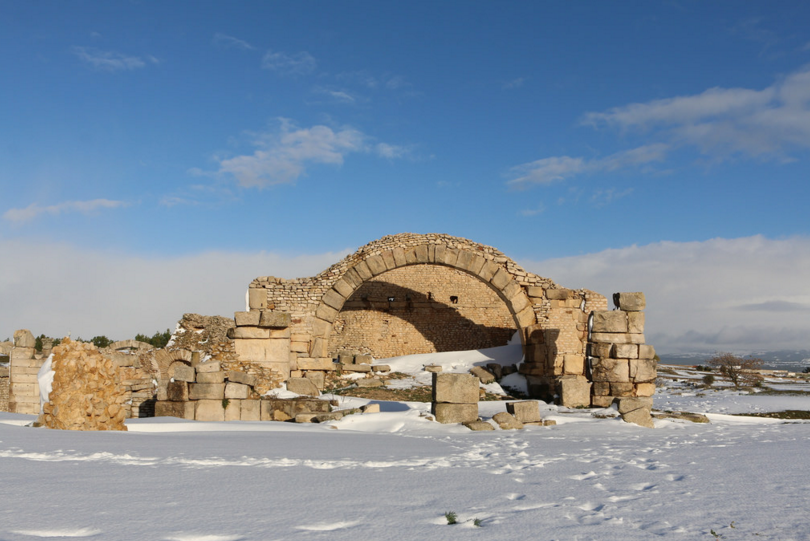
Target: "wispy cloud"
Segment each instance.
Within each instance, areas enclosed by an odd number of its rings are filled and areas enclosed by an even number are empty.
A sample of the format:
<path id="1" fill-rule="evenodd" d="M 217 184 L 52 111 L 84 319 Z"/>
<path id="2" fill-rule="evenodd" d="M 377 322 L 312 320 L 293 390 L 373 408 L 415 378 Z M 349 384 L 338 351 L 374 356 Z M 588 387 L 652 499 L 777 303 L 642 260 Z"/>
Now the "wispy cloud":
<path id="1" fill-rule="evenodd" d="M 396 158 L 407 154 L 406 148 L 384 143 L 375 143 L 373 138 L 353 128 L 345 127 L 336 130 L 324 125 L 318 125 L 308 128 L 299 128 L 287 119 L 280 119 L 280 127 L 277 132 L 256 134 L 253 143 L 257 148 L 253 154 L 218 160 L 220 165 L 217 175 L 232 175 L 241 187 L 264 187 L 272 185 L 294 183 L 301 175 L 305 174 L 307 166 L 313 164 L 342 165 L 346 156 L 355 153 L 372 153 L 385 158 Z"/>
<path id="2" fill-rule="evenodd" d="M 522 87 L 525 81 L 524 77 L 520 77 L 507 82 L 502 85 L 502 89 L 513 89 Z"/>
<path id="3" fill-rule="evenodd" d="M 567 179 L 580 174 L 604 171 L 613 171 L 630 167 L 636 167 L 664 160 L 669 147 L 665 144 L 659 144 L 646 145 L 626 151 L 621 152 L 602 158 L 588 160 L 581 157 L 562 156 L 546 158 L 516 166 L 510 169 L 510 176 L 515 177 L 508 181 L 508 185 L 520 190 L 534 184 L 549 184 Z"/>
<path id="4" fill-rule="evenodd" d="M 85 201 L 68 201 L 44 207 L 34 203 L 24 208 L 15 208 L 7 210 L 3 215 L 4 219 L 17 224 L 27 222 L 32 220 L 43 214 L 56 215 L 74 212 L 84 214 L 90 214 L 101 209 L 109 209 L 127 206 L 126 202 L 104 199 L 97 199 Z"/>
<path id="5" fill-rule="evenodd" d="M 529 217 L 534 216 L 541 214 L 545 211 L 545 207 L 542 203 L 533 209 L 527 209 L 520 211 L 520 215 L 525 217 Z"/>
<path id="6" fill-rule="evenodd" d="M 238 38 L 221 33 L 215 33 L 213 40 L 214 44 L 223 48 L 233 48 L 247 50 L 255 50 L 254 46 L 247 42 Z"/>
<path id="7" fill-rule="evenodd" d="M 339 103 L 348 104 L 354 104 L 359 101 L 359 97 L 343 89 L 334 89 L 320 86 L 316 86 L 313 90 L 313 93 L 325 96 L 331 100 Z"/>
<path id="8" fill-rule="evenodd" d="M 317 62 L 315 58 L 307 52 L 303 51 L 291 54 L 278 51 L 268 51 L 264 56 L 262 62 L 262 68 L 274 71 L 282 75 L 303 75 L 311 73 L 317 68 Z"/>
<path id="9" fill-rule="evenodd" d="M 144 57 L 128 55 L 114 51 L 103 51 L 95 48 L 75 46 L 72 50 L 73 54 L 85 63 L 93 68 L 98 70 L 111 72 L 140 69 L 145 67 L 149 64 L 159 64 L 160 62 L 157 58 L 148 55 Z"/>
<path id="10" fill-rule="evenodd" d="M 587 113 L 581 123 L 597 127 L 604 126 L 619 128 L 624 131 L 634 130 L 645 133 L 645 137 L 663 140 L 673 145 L 696 146 L 703 154 L 721 158 L 737 154 L 745 156 L 789 160 L 789 151 L 796 149 L 810 149 L 810 66 L 806 66 L 762 90 L 739 88 L 711 88 L 699 94 L 657 100 L 613 108 L 603 112 Z"/>

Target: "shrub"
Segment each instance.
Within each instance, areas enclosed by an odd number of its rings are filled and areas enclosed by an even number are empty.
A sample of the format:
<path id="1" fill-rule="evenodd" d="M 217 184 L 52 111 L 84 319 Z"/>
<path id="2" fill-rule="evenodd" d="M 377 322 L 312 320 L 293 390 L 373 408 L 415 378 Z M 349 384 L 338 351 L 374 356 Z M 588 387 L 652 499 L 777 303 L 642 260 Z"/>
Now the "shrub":
<path id="1" fill-rule="evenodd" d="M 702 379 L 703 383 L 708 386 L 711 386 L 715 381 L 715 376 L 711 374 L 706 374 Z"/>
<path id="2" fill-rule="evenodd" d="M 736 389 L 745 386 L 756 386 L 761 381 L 762 377 L 757 371 L 763 366 L 763 360 L 758 358 L 748 357 L 745 358 L 736 356 L 731 353 L 716 353 L 712 358 L 708 359 L 707 364 L 713 367 L 717 367 L 722 374 L 729 379 Z"/>
<path id="3" fill-rule="evenodd" d="M 457 514 L 454 512 L 450 511 L 445 513 L 445 517 L 448 525 L 453 525 L 457 523 Z"/>

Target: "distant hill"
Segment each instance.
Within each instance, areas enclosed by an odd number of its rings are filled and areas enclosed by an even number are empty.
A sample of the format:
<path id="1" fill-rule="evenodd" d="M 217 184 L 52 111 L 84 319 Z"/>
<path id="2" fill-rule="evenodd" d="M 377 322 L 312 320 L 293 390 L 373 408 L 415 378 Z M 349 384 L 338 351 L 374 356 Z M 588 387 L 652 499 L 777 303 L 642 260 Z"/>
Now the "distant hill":
<path id="1" fill-rule="evenodd" d="M 803 371 L 805 367 L 810 366 L 810 350 L 781 350 L 777 351 L 752 351 L 746 354 L 739 354 L 742 356 L 751 356 L 763 359 L 766 368 L 787 370 L 797 372 Z M 674 354 L 660 353 L 661 362 L 665 364 L 687 364 L 691 365 L 700 364 L 704 364 L 706 360 L 713 356 L 713 353 L 704 353 L 686 353 Z"/>

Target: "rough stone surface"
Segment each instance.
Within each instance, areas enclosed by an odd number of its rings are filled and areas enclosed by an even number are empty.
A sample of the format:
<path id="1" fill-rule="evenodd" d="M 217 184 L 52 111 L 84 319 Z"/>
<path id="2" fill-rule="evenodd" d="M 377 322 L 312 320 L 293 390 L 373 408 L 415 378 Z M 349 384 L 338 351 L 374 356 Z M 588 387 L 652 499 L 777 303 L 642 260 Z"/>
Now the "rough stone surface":
<path id="1" fill-rule="evenodd" d="M 169 382 L 167 388 L 167 393 L 168 401 L 179 402 L 189 400 L 188 383 L 184 381 L 175 381 L 173 382 Z"/>
<path id="2" fill-rule="evenodd" d="M 189 400 L 220 400 L 224 399 L 225 385 L 224 383 L 214 383 L 210 384 L 204 383 L 194 383 L 189 385 Z"/>
<path id="3" fill-rule="evenodd" d="M 287 382 L 287 390 L 303 396 L 319 396 L 320 393 L 317 387 L 310 379 L 304 378 L 289 378 Z"/>
<path id="4" fill-rule="evenodd" d="M 174 368 L 173 372 L 170 376 L 176 381 L 187 382 L 196 382 L 196 371 L 194 367 L 178 363 Z"/>
<path id="5" fill-rule="evenodd" d="M 538 401 L 531 400 L 529 401 L 511 402 L 506 404 L 507 412 L 515 417 L 519 421 L 523 423 L 533 422 L 537 422 L 541 421 L 540 409 Z"/>
<path id="6" fill-rule="evenodd" d="M 514 416 L 509 413 L 505 412 L 501 412 L 494 415 L 492 419 L 498 424 L 501 429 L 506 430 L 517 429 L 521 429 L 524 427 L 523 423 L 517 420 Z"/>
<path id="7" fill-rule="evenodd" d="M 478 378 L 481 383 L 486 384 L 493 383 L 496 379 L 494 375 L 483 367 L 476 366 L 471 369 L 470 372 L 473 375 Z"/>
<path id="8" fill-rule="evenodd" d="M 373 404 L 368 404 L 360 407 L 362 413 L 379 413 L 380 411 L 380 405 L 375 403 Z"/>
<path id="9" fill-rule="evenodd" d="M 590 405 L 591 401 L 591 383 L 584 378 L 573 376 L 565 376 L 559 379 L 558 388 L 558 393 L 560 397 L 560 405 L 567 407 L 586 407 Z"/>
<path id="10" fill-rule="evenodd" d="M 157 401 L 155 405 L 155 416 L 160 417 L 164 416 L 175 417 L 188 420 L 194 420 L 195 416 L 195 406 L 196 402 L 187 401 L 183 402 Z"/>
<path id="11" fill-rule="evenodd" d="M 205 399 L 196 401 L 195 420 L 200 421 L 225 421 L 225 408 L 223 404 L 223 400 L 213 400 Z"/>
<path id="12" fill-rule="evenodd" d="M 622 311 L 614 310 L 616 311 L 599 311 L 593 312 L 593 323 L 592 332 L 619 333 L 625 333 L 628 329 L 628 323 L 627 314 Z"/>
<path id="13" fill-rule="evenodd" d="M 434 373 L 432 380 L 432 402 L 437 403 L 464 404 L 477 403 L 479 396 L 479 379 L 471 374 L 451 373 Z M 464 422 L 462 421 L 451 421 L 454 422 Z"/>
<path id="14" fill-rule="evenodd" d="M 443 367 L 439 365 L 428 365 L 424 367 L 425 371 L 431 373 L 440 373 L 443 371 Z"/>
<path id="15" fill-rule="evenodd" d="M 432 412 L 437 422 L 445 424 L 462 423 L 478 420 L 478 402 L 470 404 L 470 403 L 459 404 L 453 403 L 434 403 L 432 406 Z"/>
<path id="16" fill-rule="evenodd" d="M 641 292 L 624 292 L 620 293 L 615 293 L 613 297 L 615 306 L 620 310 L 631 312 L 632 311 L 641 311 L 645 309 L 646 305 L 645 295 Z"/>
<path id="17" fill-rule="evenodd" d="M 35 348 L 36 344 L 36 340 L 30 330 L 25 329 L 21 329 L 14 332 L 13 339 L 14 346 L 20 348 Z"/>
<path id="18" fill-rule="evenodd" d="M 71 430 L 127 430 L 124 421 L 127 412 L 123 408 L 126 397 L 117 366 L 110 359 L 105 359 L 95 346 L 89 343 L 74 342 L 66 338 L 53 352 L 52 368 L 54 372 L 54 379 L 48 403 L 44 403 L 40 423 L 49 428 Z"/>
<path id="19" fill-rule="evenodd" d="M 250 390 L 249 386 L 237 383 L 232 383 L 230 382 L 226 384 L 225 391 L 225 398 L 233 400 L 243 400 L 248 398 L 250 394 Z"/>
<path id="20" fill-rule="evenodd" d="M 465 422 L 464 421 L 463 425 L 473 431 L 490 431 L 495 429 L 490 423 L 484 421 L 478 420 Z"/>

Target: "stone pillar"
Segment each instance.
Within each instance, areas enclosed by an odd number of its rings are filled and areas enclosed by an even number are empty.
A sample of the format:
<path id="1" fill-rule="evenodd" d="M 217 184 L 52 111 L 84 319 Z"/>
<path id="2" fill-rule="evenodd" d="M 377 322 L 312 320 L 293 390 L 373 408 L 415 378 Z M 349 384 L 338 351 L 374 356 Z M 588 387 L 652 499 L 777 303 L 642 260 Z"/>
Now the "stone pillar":
<path id="1" fill-rule="evenodd" d="M 9 376 L 9 412 L 25 414 L 40 414 L 40 392 L 37 375 L 45 359 L 44 358 L 36 359 L 35 338 L 29 330 L 24 329 L 14 332 L 14 346 L 10 353 Z"/>
<path id="2" fill-rule="evenodd" d="M 432 373 L 432 412 L 438 422 L 447 424 L 452 423 L 464 423 L 478 420 L 479 379 L 471 374 L 453 373 Z"/>
<path id="3" fill-rule="evenodd" d="M 617 309 L 612 311 L 592 311 L 592 324 L 589 343 L 589 356 L 593 386 L 591 401 L 593 406 L 604 407 L 610 406 L 614 401 L 620 402 L 630 398 L 649 398 L 649 400 L 635 400 L 626 402 L 633 405 L 632 410 L 627 409 L 631 406 L 619 408 L 634 412 L 631 421 L 644 426 L 651 426 L 651 421 L 641 423 L 636 420 L 644 417 L 638 408 L 646 410 L 647 418 L 652 405 L 652 396 L 655 390 L 655 381 L 657 374 L 657 365 L 654 348 L 645 344 L 644 331 L 644 318 L 645 298 L 643 293 L 616 293 L 613 298 Z"/>

